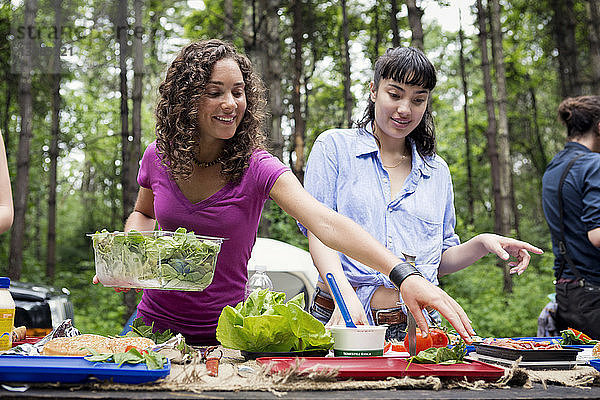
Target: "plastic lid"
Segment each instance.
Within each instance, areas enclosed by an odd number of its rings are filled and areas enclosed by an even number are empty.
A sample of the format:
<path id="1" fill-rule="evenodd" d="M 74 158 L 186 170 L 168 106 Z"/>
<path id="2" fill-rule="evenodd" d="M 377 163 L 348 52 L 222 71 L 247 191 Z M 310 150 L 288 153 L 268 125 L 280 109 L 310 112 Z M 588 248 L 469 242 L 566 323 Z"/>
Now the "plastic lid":
<path id="1" fill-rule="evenodd" d="M 10 285 L 10 278 L 6 277 L 0 277 L 0 289 L 8 289 Z"/>

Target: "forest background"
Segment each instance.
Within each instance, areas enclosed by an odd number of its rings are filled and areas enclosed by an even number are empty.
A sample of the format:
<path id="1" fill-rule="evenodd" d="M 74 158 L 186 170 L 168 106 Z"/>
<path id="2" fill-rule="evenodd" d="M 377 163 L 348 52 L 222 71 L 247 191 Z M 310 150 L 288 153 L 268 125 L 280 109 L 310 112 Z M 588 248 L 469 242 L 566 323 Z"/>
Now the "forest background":
<path id="1" fill-rule="evenodd" d="M 440 285 L 463 305 L 481 336 L 535 336 L 538 316 L 553 290 L 551 241 L 541 205 L 541 180 L 546 164 L 565 143 L 565 129 L 557 121 L 556 108 L 563 97 L 600 92 L 599 0 L 473 0 L 464 12 L 460 29 L 446 30 L 430 14 L 435 8 L 443 19 L 456 14 L 454 1 L 393 1 L 231 0 L 181 1 L 103 0 L 3 0 L 0 9 L 0 127 L 6 144 L 15 205 L 15 223 L 10 231 L 0 236 L 0 273 L 15 279 L 69 288 L 75 311 L 75 325 L 83 332 L 117 335 L 140 296 L 90 284 L 95 269 L 89 234 L 102 229 L 121 230 L 137 196 L 136 176 L 140 155 L 153 138 L 156 90 L 177 50 L 192 40 L 215 37 L 231 41 L 252 59 L 269 89 L 270 118 L 266 128 L 273 154 L 281 158 L 302 181 L 305 162 L 315 137 L 327 128 L 351 126 L 363 113 L 373 61 L 389 47 L 408 44 L 423 49 L 437 67 L 439 80 L 432 101 L 437 132 L 437 152 L 447 161 L 453 176 L 458 233 L 463 241 L 483 232 L 496 232 L 525 240 L 546 250 L 544 255 L 532 257 L 530 268 L 522 276 L 510 277 L 505 264 L 489 255 L 467 269 L 443 278 Z M 267 204 L 258 235 L 282 240 L 306 249 L 307 242 L 292 220 L 274 204 Z"/>

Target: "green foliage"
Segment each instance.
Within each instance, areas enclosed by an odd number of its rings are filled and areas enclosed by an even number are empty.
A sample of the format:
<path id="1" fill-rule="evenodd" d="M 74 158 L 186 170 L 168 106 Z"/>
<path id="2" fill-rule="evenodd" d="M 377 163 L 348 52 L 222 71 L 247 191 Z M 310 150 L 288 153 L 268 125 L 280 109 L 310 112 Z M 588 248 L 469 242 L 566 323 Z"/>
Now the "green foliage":
<path id="1" fill-rule="evenodd" d="M 482 337 L 492 336 L 497 337 L 536 336 L 537 330 L 537 319 L 543 307 L 549 300 L 547 295 L 555 291 L 552 284 L 553 276 L 551 270 L 553 259 L 552 255 L 545 254 L 541 256 L 533 256 L 533 263 L 523 275 L 513 277 L 514 289 L 512 294 L 506 294 L 502 292 L 503 280 L 502 270 L 496 266 L 496 257 L 491 255 L 484 258 L 472 266 L 466 269 L 442 278 L 441 283 L 444 290 L 458 301 L 469 316 L 478 335 Z"/>
<path id="2" fill-rule="evenodd" d="M 163 331 L 154 331 L 154 322 L 149 326 L 145 325 L 142 318 L 138 317 L 132 322 L 131 327 L 131 331 L 126 334 L 126 336 L 140 337 L 144 337 L 152 339 L 156 344 L 160 344 L 165 342 L 171 338 L 175 336 L 170 329 Z"/>
<path id="3" fill-rule="evenodd" d="M 104 287 L 100 284 L 94 286 L 91 282 L 95 272 L 94 263 L 90 261 L 83 261 L 78 264 L 71 264 L 70 269 L 62 271 L 53 284 L 57 287 L 66 287 L 71 293 L 70 298 L 73 303 L 75 315 L 74 324 L 82 333 L 94 333 L 104 335 L 116 335 L 122 331 L 125 308 L 122 301 L 123 294 L 115 292 L 114 288 Z"/>
<path id="4" fill-rule="evenodd" d="M 57 263 L 55 279 L 46 278 L 47 214 L 52 76 L 38 68 L 32 78 L 34 115 L 22 280 L 69 288 L 75 307 L 75 325 L 82 331 L 113 335 L 120 331 L 125 317 L 122 296 L 110 288 L 90 284 L 94 271 L 92 245 L 86 234 L 100 229 L 121 230 L 123 226 L 121 175 L 121 136 L 118 49 L 113 23 L 115 6 L 98 0 L 87 2 L 63 0 L 63 16 L 66 26 L 86 26 L 81 34 L 63 38 L 77 56 L 63 64 L 57 200 Z M 503 294 L 502 272 L 494 256 L 489 256 L 465 270 L 441 279 L 443 287 L 463 305 L 481 335 L 507 336 L 535 334 L 537 316 L 553 289 L 551 243 L 540 202 L 541 177 L 546 164 L 564 143 L 564 129 L 555 120 L 561 85 L 552 20 L 552 1 L 511 0 L 503 3 L 503 24 L 514 195 L 519 227 L 513 234 L 546 250 L 544 256 L 532 256 L 532 264 L 523 276 L 515 277 L 513 294 Z M 467 33 L 464 44 L 469 95 L 468 106 L 473 193 L 469 193 L 462 88 L 459 72 L 457 35 L 434 24 L 424 26 L 426 53 L 435 64 L 439 80 L 432 99 L 440 155 L 447 161 L 453 178 L 457 219 L 456 231 L 463 240 L 494 229 L 494 208 L 486 132 L 487 122 L 477 33 Z M 335 2 L 302 2 L 304 41 L 303 53 L 302 112 L 306 119 L 306 155 L 320 132 L 344 124 L 342 35 L 341 5 Z M 143 147 L 154 139 L 153 109 L 166 64 L 186 41 L 223 36 L 224 0 L 208 0 L 192 10 L 186 1 L 144 1 L 144 80 L 142 114 Z M 348 26 L 352 42 L 362 55 L 352 59 L 353 96 L 358 101 L 354 115 L 362 114 L 373 59 L 391 45 L 390 3 L 348 1 Z M 0 13 L 0 51 L 0 126 L 6 143 L 10 175 L 14 186 L 20 126 L 16 66 L 12 64 L 10 30 L 22 22 L 23 2 L 1 2 Z M 281 2 L 274 11 L 279 17 L 282 74 L 283 132 L 287 142 L 293 127 L 291 106 L 293 49 L 290 2 Z M 240 49 L 256 50 L 252 29 L 260 25 L 263 16 L 254 14 L 245 1 L 233 0 L 233 43 Z M 270 236 L 307 250 L 307 241 L 293 220 L 271 201 L 265 213 Z M 585 83 L 591 79 L 586 1 L 575 0 L 576 34 L 581 80 Z M 51 26 L 54 16 L 52 1 L 40 0 L 36 24 Z M 10 233 L 0 235 L 0 273 L 7 274 Z M 402 45 L 409 45 L 410 34 L 404 10 L 397 14 Z M 469 198 L 474 200 L 473 215 L 469 210 Z M 50 40 L 43 42 L 50 49 Z"/>

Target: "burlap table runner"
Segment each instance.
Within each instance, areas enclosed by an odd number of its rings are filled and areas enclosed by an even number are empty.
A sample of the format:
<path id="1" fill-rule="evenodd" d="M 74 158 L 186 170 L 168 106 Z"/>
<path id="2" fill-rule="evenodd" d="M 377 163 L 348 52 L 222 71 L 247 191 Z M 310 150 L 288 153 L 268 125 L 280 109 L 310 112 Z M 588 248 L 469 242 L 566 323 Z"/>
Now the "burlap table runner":
<path id="1" fill-rule="evenodd" d="M 314 372 L 309 374 L 300 374 L 296 367 L 280 375 L 269 374 L 264 367 L 253 360 L 245 361 L 238 351 L 223 349 L 223 356 L 221 360 L 217 377 L 209 376 L 204 363 L 197 359 L 186 365 L 173 365 L 169 376 L 155 383 L 139 385 L 119 385 L 106 382 L 88 384 L 95 389 L 109 390 L 176 391 L 202 392 L 207 391 L 266 391 L 279 395 L 290 391 L 399 389 L 404 390 L 416 389 L 435 390 L 457 388 L 479 390 L 487 388 L 530 387 L 534 383 L 581 387 L 595 385 L 600 385 L 600 374 L 595 369 L 585 366 L 579 366 L 571 370 L 543 371 L 526 370 L 519 367 L 517 362 L 510 368 L 506 368 L 504 377 L 495 382 L 456 380 L 441 379 L 437 377 L 408 378 L 390 378 L 379 380 L 336 380 L 334 370 L 327 373 Z"/>

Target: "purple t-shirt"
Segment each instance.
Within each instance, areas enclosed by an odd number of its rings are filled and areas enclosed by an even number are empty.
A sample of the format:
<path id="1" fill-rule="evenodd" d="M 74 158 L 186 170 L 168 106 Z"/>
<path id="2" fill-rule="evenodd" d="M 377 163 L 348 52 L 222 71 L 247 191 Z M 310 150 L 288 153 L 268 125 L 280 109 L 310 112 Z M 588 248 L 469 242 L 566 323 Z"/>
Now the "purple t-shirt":
<path id="1" fill-rule="evenodd" d="M 247 279 L 247 265 L 256 237 L 261 213 L 273 184 L 282 173 L 289 170 L 280 160 L 263 150 L 256 150 L 250 158 L 249 166 L 238 184 L 229 183 L 209 198 L 193 204 L 186 198 L 160 161 L 153 141 L 143 155 L 137 181 L 143 187 L 152 190 L 154 195 L 154 210 L 160 229 L 174 231 L 181 226 L 200 235 L 226 238 L 222 245 L 217 261 L 213 282 L 202 292 L 167 290 L 144 290 L 142 299 L 138 306 L 138 313 L 148 325 L 153 321 L 155 329 L 163 330 L 168 329 L 182 333 L 190 344 L 214 344 L 218 318 L 225 305 L 234 306 L 242 300 Z"/>

